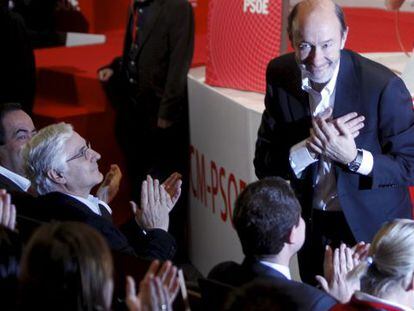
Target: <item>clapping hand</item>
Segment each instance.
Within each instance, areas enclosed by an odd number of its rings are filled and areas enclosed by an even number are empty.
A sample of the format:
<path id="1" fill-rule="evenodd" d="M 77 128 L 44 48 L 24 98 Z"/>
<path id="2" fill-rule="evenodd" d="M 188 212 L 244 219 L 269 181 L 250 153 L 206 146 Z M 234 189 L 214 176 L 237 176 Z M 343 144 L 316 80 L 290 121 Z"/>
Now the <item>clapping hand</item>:
<path id="1" fill-rule="evenodd" d="M 144 278 L 140 283 L 138 296 L 136 290 L 135 282 L 133 278 L 127 275 L 126 292 L 126 302 L 127 306 L 130 311 L 168 310 L 172 310 L 172 304 L 178 294 L 179 286 L 177 275 L 177 268 L 172 265 L 170 261 L 166 261 L 160 268 L 160 264 L 158 260 L 154 260 L 151 264 Z"/>

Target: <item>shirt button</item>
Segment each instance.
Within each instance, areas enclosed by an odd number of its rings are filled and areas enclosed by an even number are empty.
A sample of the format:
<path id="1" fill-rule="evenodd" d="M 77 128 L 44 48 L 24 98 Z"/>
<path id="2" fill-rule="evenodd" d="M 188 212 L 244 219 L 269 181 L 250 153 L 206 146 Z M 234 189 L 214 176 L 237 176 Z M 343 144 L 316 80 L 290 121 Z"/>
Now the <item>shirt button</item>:
<path id="1" fill-rule="evenodd" d="M 135 66 L 135 61 L 130 61 L 130 65 Z"/>
<path id="2" fill-rule="evenodd" d="M 135 83 L 135 79 L 131 78 L 130 77 L 129 81 L 131 84 Z"/>
<path id="3" fill-rule="evenodd" d="M 138 10 L 140 12 L 138 13 L 143 13 L 143 9 L 142 8 Z"/>

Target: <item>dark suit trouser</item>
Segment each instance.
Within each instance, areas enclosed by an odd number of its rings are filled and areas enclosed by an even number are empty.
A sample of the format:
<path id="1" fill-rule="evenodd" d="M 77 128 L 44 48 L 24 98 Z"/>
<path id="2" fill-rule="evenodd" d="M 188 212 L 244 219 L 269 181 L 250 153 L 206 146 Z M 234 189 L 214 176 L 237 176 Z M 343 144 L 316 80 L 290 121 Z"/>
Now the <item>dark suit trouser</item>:
<path id="1" fill-rule="evenodd" d="M 323 264 L 325 248 L 329 244 L 333 249 L 339 247 L 342 242 L 352 247 L 356 242 L 344 216 L 343 212 L 332 212 L 313 210 L 310 223 L 307 223 L 305 243 L 298 255 L 300 275 L 303 282 L 313 285 L 317 284 L 315 277 L 317 275 L 323 275 Z"/>
<path id="2" fill-rule="evenodd" d="M 187 193 L 189 142 L 188 124 L 186 119 L 175 123 L 166 129 L 156 128 L 156 119 L 159 98 L 148 96 L 137 99 L 131 98 L 123 101 L 117 109 L 116 133 L 118 141 L 125 157 L 127 165 L 127 172 L 131 185 L 133 199 L 139 202 L 140 196 L 141 184 L 148 174 L 162 182 L 173 172 L 178 171 L 183 175 L 183 182 L 181 198 L 170 214 L 170 233 L 176 238 L 178 256 L 184 257 L 187 249 Z"/>

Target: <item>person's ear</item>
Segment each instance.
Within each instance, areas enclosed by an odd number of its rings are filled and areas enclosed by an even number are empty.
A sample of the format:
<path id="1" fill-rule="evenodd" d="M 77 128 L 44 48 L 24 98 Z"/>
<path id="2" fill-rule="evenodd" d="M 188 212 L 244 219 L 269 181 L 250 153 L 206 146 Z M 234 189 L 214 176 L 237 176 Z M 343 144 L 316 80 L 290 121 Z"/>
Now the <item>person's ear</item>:
<path id="1" fill-rule="evenodd" d="M 288 240 L 288 244 L 293 244 L 295 243 L 297 239 L 298 229 L 298 227 L 300 226 L 296 225 L 294 226 L 293 226 L 290 232 Z"/>
<path id="2" fill-rule="evenodd" d="M 57 171 L 53 169 L 52 169 L 47 172 L 47 177 L 48 175 L 49 179 L 58 184 L 65 184 L 66 182 L 66 180 L 62 172 Z"/>

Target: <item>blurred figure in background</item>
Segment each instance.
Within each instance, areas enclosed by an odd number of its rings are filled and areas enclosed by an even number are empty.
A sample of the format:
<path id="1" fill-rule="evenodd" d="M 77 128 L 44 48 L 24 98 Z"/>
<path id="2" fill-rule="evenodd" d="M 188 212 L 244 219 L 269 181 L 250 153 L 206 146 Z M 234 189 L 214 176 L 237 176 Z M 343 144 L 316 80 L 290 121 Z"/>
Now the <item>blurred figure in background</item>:
<path id="1" fill-rule="evenodd" d="M 0 55 L 0 102 L 16 102 L 20 103 L 25 111 L 31 115 L 34 100 L 36 79 L 35 64 L 35 60 L 32 46 L 23 18 L 19 15 L 11 11 L 9 7 L 9 0 L 0 0 L 0 40 L 1 44 Z"/>
<path id="2" fill-rule="evenodd" d="M 109 95 L 117 111 L 116 136 L 125 156 L 133 193 L 132 197 L 139 201 L 139 184 L 149 174 L 162 181 L 175 171 L 182 173 L 184 184 L 183 189 L 186 189 L 189 151 L 187 80 L 187 74 L 192 60 L 194 41 L 194 24 L 192 8 L 188 0 L 132 0 L 122 56 L 117 58 L 110 65 L 99 70 L 99 79 L 104 82 L 108 82 Z M 186 190 L 180 202 L 171 215 L 171 227 L 170 231 L 183 246 L 178 248 L 186 251 Z"/>

